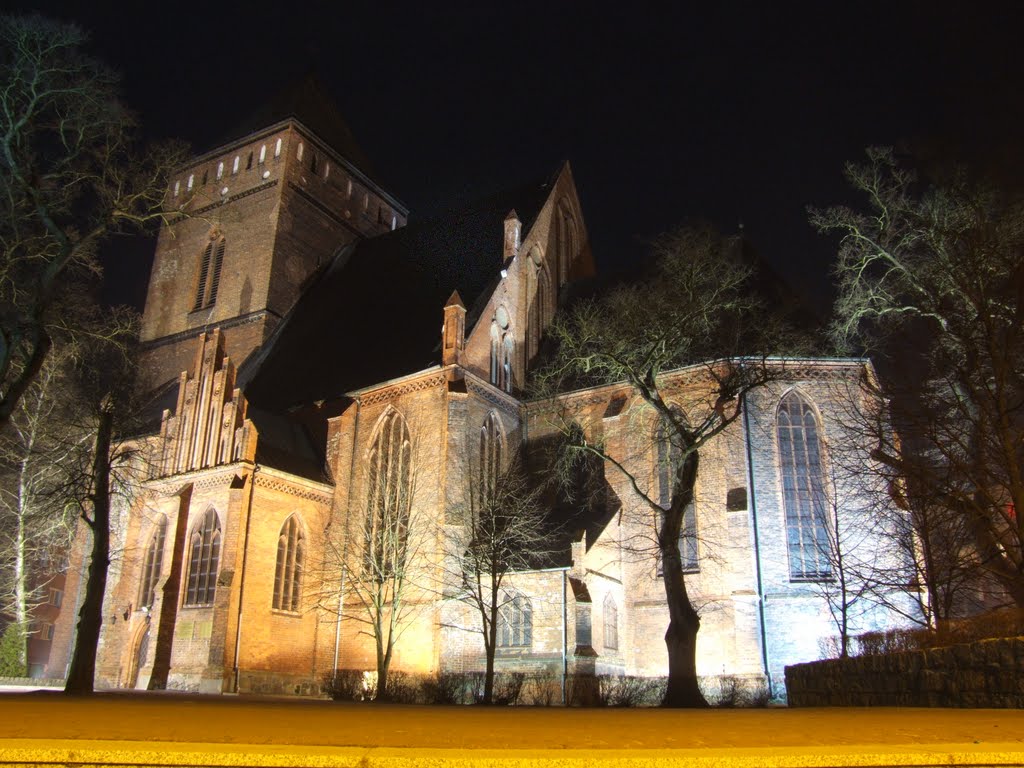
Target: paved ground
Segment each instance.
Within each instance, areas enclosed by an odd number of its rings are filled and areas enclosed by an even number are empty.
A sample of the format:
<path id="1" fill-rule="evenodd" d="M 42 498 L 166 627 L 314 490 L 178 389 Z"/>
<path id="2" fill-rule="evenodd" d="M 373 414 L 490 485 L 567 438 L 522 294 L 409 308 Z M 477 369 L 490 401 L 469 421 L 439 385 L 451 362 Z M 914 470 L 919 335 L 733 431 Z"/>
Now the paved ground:
<path id="1" fill-rule="evenodd" d="M 711 766 L 962 765 L 1024 765 L 1024 712 L 1013 710 L 890 709 L 783 709 L 690 711 L 530 708 L 428 707 L 151 694 L 101 694 L 85 700 L 44 692 L 31 694 L 0 694 L 0 763 L 159 765 L 375 766 L 512 765 L 546 766 L 689 765 Z"/>

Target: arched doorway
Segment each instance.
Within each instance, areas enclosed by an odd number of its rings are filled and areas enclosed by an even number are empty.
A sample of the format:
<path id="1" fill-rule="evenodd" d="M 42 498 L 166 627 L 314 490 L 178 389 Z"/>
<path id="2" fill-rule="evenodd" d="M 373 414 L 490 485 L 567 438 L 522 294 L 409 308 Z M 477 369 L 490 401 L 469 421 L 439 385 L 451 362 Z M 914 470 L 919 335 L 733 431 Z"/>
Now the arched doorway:
<path id="1" fill-rule="evenodd" d="M 131 656 L 131 664 L 127 681 L 126 687 L 130 689 L 134 689 L 138 687 L 139 672 L 149 661 L 148 657 L 151 633 L 150 630 L 150 619 L 147 615 L 144 626 L 138 631 Z"/>

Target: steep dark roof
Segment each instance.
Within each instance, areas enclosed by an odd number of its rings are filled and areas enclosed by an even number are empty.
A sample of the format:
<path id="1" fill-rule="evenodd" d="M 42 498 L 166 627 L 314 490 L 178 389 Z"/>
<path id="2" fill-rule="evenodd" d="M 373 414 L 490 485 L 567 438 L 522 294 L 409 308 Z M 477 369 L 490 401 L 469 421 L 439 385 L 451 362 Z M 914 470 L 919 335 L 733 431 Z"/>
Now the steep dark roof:
<path id="1" fill-rule="evenodd" d="M 367 175 L 374 178 L 374 171 L 334 101 L 314 74 L 308 73 L 301 78 L 285 87 L 236 125 L 232 131 L 224 137 L 224 143 L 235 140 L 287 119 L 294 118 L 307 127 L 329 146 Z"/>
<path id="2" fill-rule="evenodd" d="M 247 415 L 254 425 L 259 436 L 255 458 L 257 463 L 320 482 L 331 482 L 325 471 L 325 461 L 322 452 L 315 446 L 322 445 L 324 441 L 317 440 L 304 425 L 286 415 L 278 414 L 255 408 L 250 408 Z"/>
<path id="3" fill-rule="evenodd" d="M 414 223 L 390 233 L 354 245 L 339 253 L 327 269 L 312 283 L 263 350 L 246 363 L 240 376 L 248 401 L 266 409 L 278 409 L 333 398 L 350 391 L 409 374 L 440 363 L 440 331 L 445 303 L 455 289 L 468 307 L 467 334 L 501 278 L 504 216 L 513 208 L 518 210 L 524 233 L 529 230 L 550 192 L 550 182 L 528 184 L 427 222 Z"/>

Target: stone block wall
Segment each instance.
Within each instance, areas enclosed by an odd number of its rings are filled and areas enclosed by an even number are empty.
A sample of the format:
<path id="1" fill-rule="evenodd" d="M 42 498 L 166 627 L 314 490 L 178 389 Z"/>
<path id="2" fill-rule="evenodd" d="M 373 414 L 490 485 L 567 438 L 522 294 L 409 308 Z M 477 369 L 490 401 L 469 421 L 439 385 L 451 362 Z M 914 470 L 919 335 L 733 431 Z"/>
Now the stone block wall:
<path id="1" fill-rule="evenodd" d="M 790 706 L 926 706 L 1004 708 L 1024 707 L 1024 637 L 987 640 L 935 649 L 820 661 L 786 667 L 786 684 Z"/>

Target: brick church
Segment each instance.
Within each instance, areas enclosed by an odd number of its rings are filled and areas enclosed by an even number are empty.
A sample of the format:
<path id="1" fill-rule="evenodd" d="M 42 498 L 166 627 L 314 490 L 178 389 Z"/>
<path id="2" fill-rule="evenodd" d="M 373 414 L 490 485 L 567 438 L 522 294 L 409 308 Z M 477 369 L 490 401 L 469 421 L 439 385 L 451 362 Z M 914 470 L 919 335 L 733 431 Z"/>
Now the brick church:
<path id="1" fill-rule="evenodd" d="M 376 646 L 345 579 L 353 577 L 344 553 L 365 546 L 364 524 L 397 499 L 442 532 L 452 505 L 474 478 L 551 435 L 548 403 L 526 402 L 521 390 L 568 283 L 593 274 L 590 240 L 568 163 L 542 182 L 509 191 L 432 221 L 419 222 L 377 181 L 339 114 L 307 85 L 292 102 L 176 172 L 166 193 L 177 215 L 159 233 L 142 326 L 142 373 L 159 406 L 133 501 L 118 512 L 97 669 L 98 687 L 313 694 L 332 669 L 374 670 Z M 705 450 L 684 556 L 688 587 L 701 611 L 697 672 L 766 681 L 781 696 L 784 665 L 819 657 L 819 640 L 837 633 L 820 586 L 831 574 L 813 549 L 827 521 L 798 489 L 823 484 L 823 449 L 838 428 L 837 384 L 872 374 L 867 361 L 797 361 L 791 377 L 751 395 L 745 415 Z M 574 510 L 573 526 L 545 566 L 513 574 L 504 585 L 496 668 L 532 672 L 661 675 L 668 669 L 663 638 L 668 618 L 655 555 L 639 556 L 625 542 L 635 539 L 639 502 L 624 477 L 609 469 L 600 503 Z M 415 672 L 483 669 L 483 644 L 465 607 L 438 585 L 430 548 L 423 548 L 391 669 Z M 643 408 L 623 384 L 565 395 L 579 404 L 583 429 L 601 435 L 609 446 L 634 442 Z M 55 633 L 48 674 L 63 677 L 73 632 L 73 611 L 65 611 Z M 657 489 L 659 445 L 655 439 L 628 454 L 635 474 Z M 876 607 L 856 617 L 861 630 L 898 624 L 897 614 Z M 82 596 L 81 558 L 68 572 L 66 606 Z M 686 369 L 670 373 L 684 390 L 691 378 Z M 883 544 L 865 536 L 857 546 L 877 551 Z"/>

